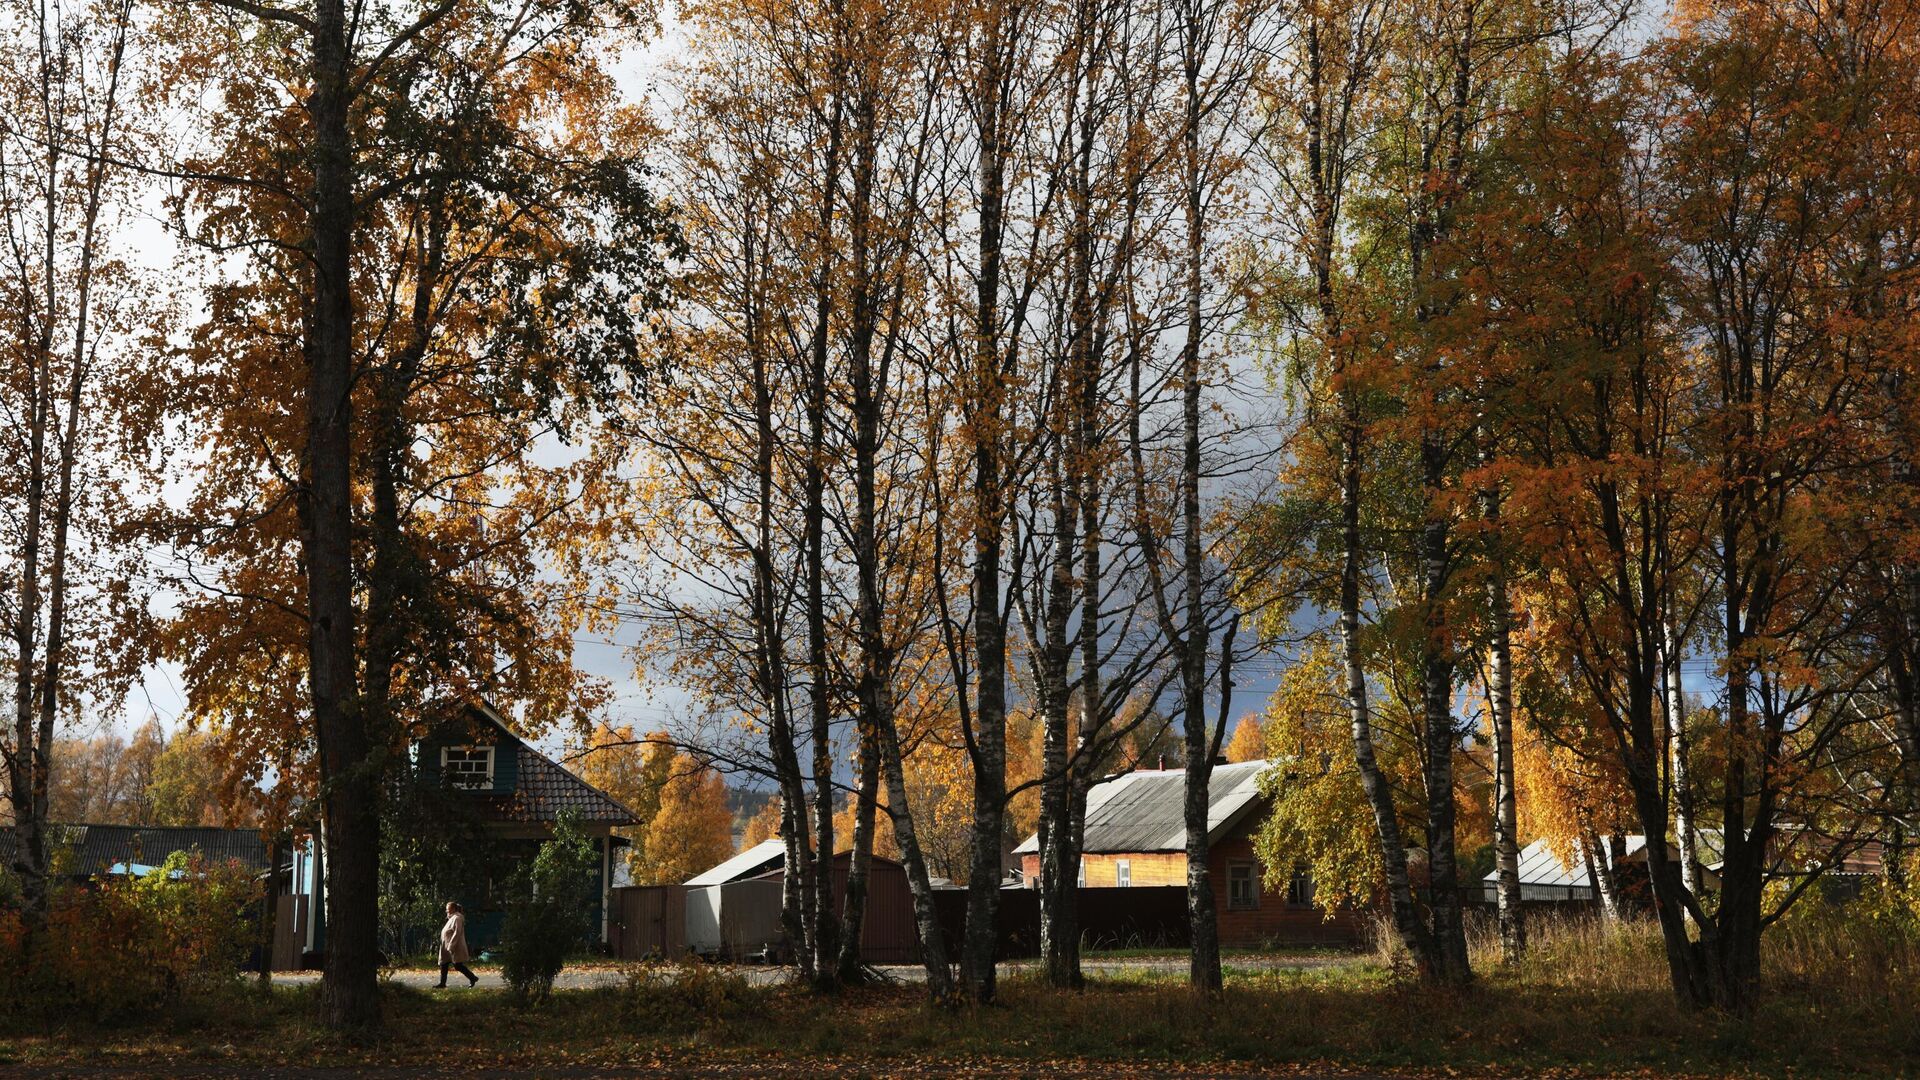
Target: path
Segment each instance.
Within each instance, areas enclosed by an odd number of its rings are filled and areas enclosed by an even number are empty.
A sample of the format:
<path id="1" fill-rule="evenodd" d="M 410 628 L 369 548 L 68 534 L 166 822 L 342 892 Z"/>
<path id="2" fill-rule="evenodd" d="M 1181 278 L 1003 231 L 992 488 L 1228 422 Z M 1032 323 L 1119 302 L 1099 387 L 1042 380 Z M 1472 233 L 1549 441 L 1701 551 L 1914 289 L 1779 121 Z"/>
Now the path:
<path id="1" fill-rule="evenodd" d="M 1075 1080 L 1137 1078 L 1146 1075 L 1179 1077 L 1183 1080 L 1246 1080 L 1263 1076 L 1297 1080 L 1412 1080 L 1421 1074 L 1389 1074 L 1262 1067 L 1172 1066 L 1157 1061 L 1150 1069 L 1124 1063 L 989 1061 L 968 1063 L 908 1060 L 804 1059 L 743 1062 L 672 1062 L 646 1068 L 605 1068 L 533 1065 L 510 1068 L 333 1067 L 143 1064 L 135 1069 L 110 1066 L 56 1066 L 40 1069 L 0 1066 L 0 1080 L 25 1077 L 65 1080 L 129 1080 L 151 1077 L 163 1080 L 341 1080 L 364 1077 L 376 1080 L 625 1080 L 696 1080 L 753 1077 L 795 1078 L 828 1076 L 840 1080 L 893 1077 L 940 1080 L 1005 1080 L 1060 1077 Z"/>
<path id="2" fill-rule="evenodd" d="M 1226 968 L 1270 971 L 1313 970 L 1345 966 L 1359 961 L 1357 957 L 1328 954 L 1280 954 L 1230 956 L 1223 959 Z M 1087 959 L 1081 966 L 1088 975 L 1113 976 L 1139 972 L 1174 975 L 1186 972 L 1188 960 L 1182 955 Z M 610 963 L 564 968 L 554 984 L 557 990 L 575 990 L 622 986 L 625 977 L 621 968 Z M 417 989 L 433 989 L 440 978 L 437 969 L 410 968 L 393 971 L 391 982 Z M 748 966 L 735 968 L 753 985 L 770 985 L 790 978 L 791 969 L 784 966 Z M 891 965 L 879 969 L 886 975 L 905 983 L 924 980 L 924 969 L 917 966 Z M 318 983 L 321 974 L 316 971 L 275 974 L 276 983 L 299 985 Z M 480 977 L 478 988 L 504 989 L 505 983 L 497 968 L 487 967 L 476 972 Z M 1036 962 L 1024 960 L 1002 964 L 1003 973 L 1034 969 Z M 465 980 L 456 972 L 449 974 L 450 993 L 467 989 Z"/>

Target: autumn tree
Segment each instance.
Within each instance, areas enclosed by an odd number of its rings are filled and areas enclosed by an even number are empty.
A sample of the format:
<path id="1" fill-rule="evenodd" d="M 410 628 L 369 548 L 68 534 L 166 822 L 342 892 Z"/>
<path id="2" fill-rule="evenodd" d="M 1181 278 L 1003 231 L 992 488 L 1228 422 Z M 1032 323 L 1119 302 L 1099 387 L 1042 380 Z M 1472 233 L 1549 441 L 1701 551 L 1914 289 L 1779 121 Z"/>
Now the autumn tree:
<path id="1" fill-rule="evenodd" d="M 0 410 L 6 415 L 0 469 L 0 616 L 6 622 L 10 717 L 0 737 L 0 758 L 18 853 L 15 867 L 30 927 L 45 913 L 48 888 L 48 829 L 57 729 L 79 709 L 117 700 L 142 658 L 145 588 L 130 530 L 166 456 L 162 420 L 176 403 L 144 346 L 167 326 L 164 295 L 132 260 L 126 242 L 145 186 L 125 163 L 146 153 L 149 132 L 132 99 L 140 88 L 132 68 L 143 49 L 131 3 L 122 1 L 72 6 L 16 5 L 0 15 L 0 267 Z"/>
<path id="2" fill-rule="evenodd" d="M 533 715 L 582 717 L 593 702 L 571 665 L 571 627 L 587 614 L 560 598 L 582 592 L 553 554 L 594 538 L 568 520 L 592 499 L 573 482 L 599 472 L 534 462 L 535 445 L 569 430 L 635 366 L 639 328 L 655 305 L 661 231 L 635 157 L 642 137 L 615 107 L 594 46 L 605 26 L 575 5 L 505 7 L 449 0 L 409 12 L 384 7 L 362 19 L 332 0 L 301 9 L 211 0 L 177 25 L 174 92 L 219 100 L 220 109 L 196 111 L 203 150 L 178 167 L 187 179 L 175 224 L 194 244 L 252 253 L 245 271 L 217 263 L 194 355 L 223 361 L 206 366 L 195 400 L 207 429 L 222 432 L 186 525 L 190 585 L 208 582 L 178 627 L 196 713 L 237 723 L 238 746 L 318 797 L 326 833 L 330 940 L 325 1002 L 330 1023 L 356 1027 L 377 1021 L 374 975 L 380 791 L 411 725 L 435 697 L 488 689 L 544 705 Z"/>
<path id="3" fill-rule="evenodd" d="M 646 861 L 636 867 L 636 884 L 668 884 L 681 882 L 725 860 L 734 853 L 732 815 L 728 805 L 726 782 L 719 772 L 689 754 L 679 753 L 671 757 L 671 770 L 659 797 L 659 806 L 645 832 Z"/>
<path id="4" fill-rule="evenodd" d="M 151 717 L 125 739 L 111 730 L 90 738 L 67 737 L 55 740 L 47 818 L 54 823 L 140 824 L 150 821 L 151 805 L 148 789 L 154 777 L 155 763 L 167 745 L 167 738 L 157 719 Z"/>
<path id="5" fill-rule="evenodd" d="M 760 807 L 745 823 L 740 846 L 743 851 L 750 849 L 766 841 L 781 838 L 781 825 L 785 812 L 779 796 L 775 796 L 765 800 Z"/>
<path id="6" fill-rule="evenodd" d="M 237 828 L 256 823 L 229 763 L 231 759 L 217 744 L 218 733 L 206 730 L 188 729 L 177 732 L 154 761 L 146 797 L 151 808 L 150 823 L 158 825 Z"/>
<path id="7" fill-rule="evenodd" d="M 586 745 L 574 756 L 573 767 L 582 780 L 603 791 L 632 812 L 640 825 L 615 832 L 629 840 L 627 859 L 634 881 L 650 875 L 647 845 L 649 826 L 661 809 L 662 798 L 674 771 L 675 748 L 666 732 L 656 731 L 637 739 L 631 726 L 616 727 L 602 723 L 591 734 Z"/>
<path id="8" fill-rule="evenodd" d="M 1236 763 L 1260 760 L 1266 757 L 1264 729 L 1258 715 L 1249 714 L 1236 722 L 1232 735 L 1227 744 L 1224 752 L 1228 761 Z"/>

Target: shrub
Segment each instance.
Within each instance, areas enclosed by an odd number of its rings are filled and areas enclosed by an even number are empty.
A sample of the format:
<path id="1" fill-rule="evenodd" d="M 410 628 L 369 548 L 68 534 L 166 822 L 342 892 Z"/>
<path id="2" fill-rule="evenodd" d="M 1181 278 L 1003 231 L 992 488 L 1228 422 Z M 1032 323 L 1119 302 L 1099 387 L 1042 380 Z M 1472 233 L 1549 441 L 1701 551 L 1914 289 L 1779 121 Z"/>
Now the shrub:
<path id="1" fill-rule="evenodd" d="M 61 889 L 51 896 L 44 925 L 31 935 L 17 911 L 0 916 L 0 1011 L 45 1017 L 88 1016 L 99 1021 L 150 1011 L 189 998 L 215 995 L 236 986 L 256 928 L 250 911 L 261 895 L 253 873 L 239 864 L 214 864 L 195 854 L 176 853 L 149 876 L 99 879 L 87 886 Z"/>
<path id="2" fill-rule="evenodd" d="M 621 1001 L 622 1017 L 642 1030 L 683 1034 L 726 1023 L 744 1012 L 751 993 L 746 978 L 732 969 L 690 960 L 675 962 L 645 962 L 627 967 Z"/>
<path id="3" fill-rule="evenodd" d="M 1827 1000 L 1884 1007 L 1910 1017 L 1920 1006 L 1920 885 L 1895 883 L 1882 878 L 1859 884 L 1857 896 L 1848 897 L 1838 889 L 1832 897 L 1816 894 L 1802 898 L 1775 927 L 1768 930 L 1763 947 L 1763 971 L 1769 982 L 1781 986 L 1814 990 Z"/>
<path id="4" fill-rule="evenodd" d="M 598 855 L 570 819 L 557 821 L 553 839 L 543 843 L 527 869 L 518 890 L 520 897 L 508 905 L 500 947 L 502 974 L 512 994 L 523 1003 L 545 1001 L 568 956 L 583 946 L 588 926 L 587 919 L 598 874 Z"/>

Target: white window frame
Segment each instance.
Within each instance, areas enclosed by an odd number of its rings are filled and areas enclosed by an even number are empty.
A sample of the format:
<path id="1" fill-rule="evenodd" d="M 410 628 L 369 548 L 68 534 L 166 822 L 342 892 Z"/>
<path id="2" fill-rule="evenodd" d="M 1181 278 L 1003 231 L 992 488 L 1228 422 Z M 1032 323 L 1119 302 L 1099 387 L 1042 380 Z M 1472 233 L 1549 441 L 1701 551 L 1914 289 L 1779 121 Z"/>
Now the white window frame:
<path id="1" fill-rule="evenodd" d="M 1259 887 L 1257 866 L 1253 862 L 1235 861 L 1228 863 L 1227 870 L 1228 886 L 1228 910 L 1259 910 Z M 1246 893 L 1244 898 L 1235 896 L 1235 885 L 1244 885 Z"/>
<path id="2" fill-rule="evenodd" d="M 1286 901 L 1289 906 L 1302 907 L 1312 906 L 1317 890 L 1312 878 L 1304 868 L 1298 868 L 1288 881 Z"/>
<path id="3" fill-rule="evenodd" d="M 497 760 L 496 747 L 489 745 L 443 746 L 440 751 L 442 776 L 449 786 L 464 790 L 487 790 L 493 788 Z M 454 768 L 453 754 L 476 755 L 483 753 L 485 761 L 485 772 L 464 768 Z M 470 757 L 461 760 L 458 764 L 468 764 L 477 759 Z"/>
<path id="4" fill-rule="evenodd" d="M 1126 888 L 1131 887 L 1131 865 L 1129 859 L 1120 859 L 1115 861 L 1116 887 Z"/>
<path id="5" fill-rule="evenodd" d="M 1082 889 L 1086 888 L 1086 880 L 1087 876 L 1086 867 L 1086 862 L 1084 856 L 1079 860 L 1077 875 L 1076 886 Z"/>

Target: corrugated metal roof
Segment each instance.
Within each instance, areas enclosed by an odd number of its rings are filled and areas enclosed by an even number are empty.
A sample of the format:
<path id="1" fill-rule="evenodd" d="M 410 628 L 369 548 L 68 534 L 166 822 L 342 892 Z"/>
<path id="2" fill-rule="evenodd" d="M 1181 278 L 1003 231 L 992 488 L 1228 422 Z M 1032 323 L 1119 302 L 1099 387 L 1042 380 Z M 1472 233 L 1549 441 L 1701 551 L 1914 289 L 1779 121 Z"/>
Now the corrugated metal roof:
<path id="1" fill-rule="evenodd" d="M 266 845 L 258 829 L 74 824 L 55 824 L 50 829 L 51 846 L 68 852 L 66 865 L 73 876 L 88 877 L 105 872 L 113 864 L 141 864 L 157 866 L 176 851 L 198 851 L 214 862 L 236 861 L 254 870 L 267 869 Z M 11 866 L 18 851 L 17 835 L 10 826 L 0 830 L 0 861 Z"/>
<path id="2" fill-rule="evenodd" d="M 1563 863 L 1545 839 L 1529 843 L 1520 853 L 1518 872 L 1521 885 L 1591 888 L 1591 883 L 1581 845 L 1576 839 L 1569 850 L 1570 865 Z M 1622 857 L 1623 862 L 1636 862 L 1644 860 L 1645 836 L 1637 834 L 1623 836 L 1624 851 Z M 1499 874 L 1496 869 L 1483 879 L 1490 884 L 1497 884 Z M 1704 838 L 1698 846 L 1705 847 Z M 1677 857 L 1677 848 L 1672 851 Z"/>
<path id="3" fill-rule="evenodd" d="M 1591 884 L 1577 840 L 1571 852 L 1571 866 L 1562 863 L 1546 840 L 1536 840 L 1521 850 L 1519 860 L 1519 878 L 1522 885 L 1538 885 L 1587 888 Z M 1498 870 L 1486 875 L 1485 882 L 1498 884 Z"/>
<path id="4" fill-rule="evenodd" d="M 1185 770 L 1134 771 L 1102 782 L 1089 789 L 1083 850 L 1088 853 L 1184 851 L 1185 847 Z M 1239 821 L 1259 800 L 1258 781 L 1269 762 L 1262 760 L 1215 766 L 1209 788 L 1209 844 L 1216 842 Z M 1014 849 L 1019 854 L 1038 852 L 1037 832 Z"/>
<path id="5" fill-rule="evenodd" d="M 778 838 L 770 838 L 687 880 L 684 884 L 690 887 L 716 885 L 755 875 L 783 862 L 785 853 L 784 841 Z"/>

